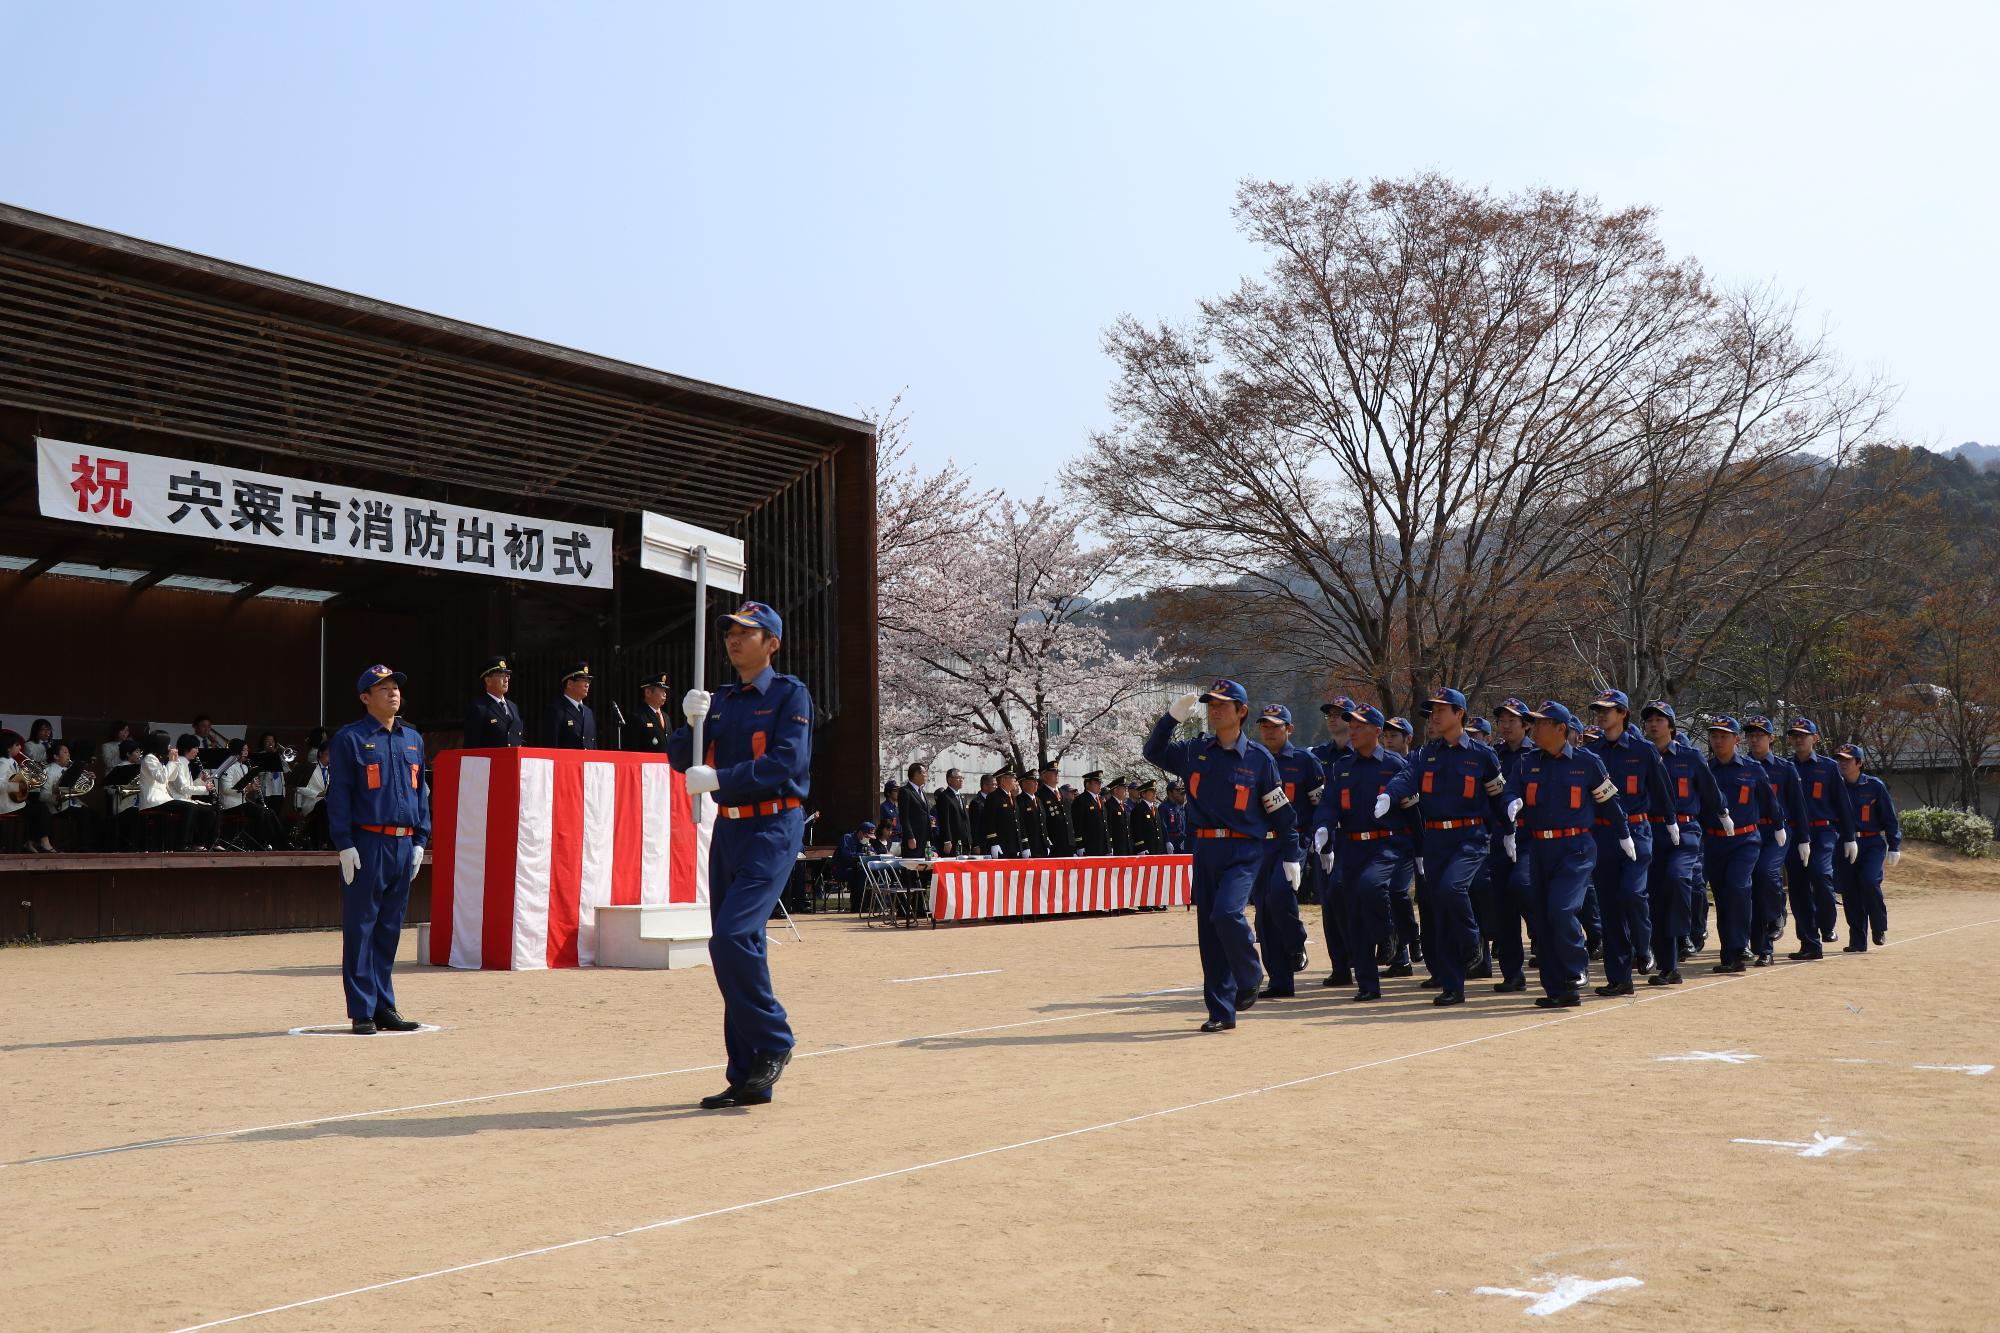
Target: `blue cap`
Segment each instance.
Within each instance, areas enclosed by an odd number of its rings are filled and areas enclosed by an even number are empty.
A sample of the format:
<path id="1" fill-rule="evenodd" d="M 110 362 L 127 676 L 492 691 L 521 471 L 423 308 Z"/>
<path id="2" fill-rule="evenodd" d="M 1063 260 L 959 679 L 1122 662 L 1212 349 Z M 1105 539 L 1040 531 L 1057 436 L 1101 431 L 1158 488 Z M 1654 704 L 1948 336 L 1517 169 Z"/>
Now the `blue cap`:
<path id="1" fill-rule="evenodd" d="M 1231 702 L 1248 706 L 1247 690 L 1240 683 L 1224 678 L 1219 678 L 1200 696 L 1201 702 Z"/>
<path id="2" fill-rule="evenodd" d="M 1330 701 L 1320 704 L 1320 710 L 1323 715 L 1339 714 L 1343 716 L 1353 711 L 1358 705 L 1354 699 L 1345 695 L 1337 695 Z"/>
<path id="3" fill-rule="evenodd" d="M 1467 729 L 1478 735 L 1492 735 L 1492 726 L 1489 720 L 1482 716 L 1474 716 L 1467 724 Z"/>
<path id="4" fill-rule="evenodd" d="M 1293 724 L 1292 714 L 1288 707 L 1282 704 L 1273 703 L 1265 706 L 1259 717 L 1259 722 L 1273 722 L 1289 726 Z"/>
<path id="5" fill-rule="evenodd" d="M 1509 696 L 1496 708 L 1496 714 L 1503 715 L 1511 714 L 1526 721 L 1530 714 L 1530 709 L 1526 702 L 1516 697 Z"/>
<path id="6" fill-rule="evenodd" d="M 1850 742 L 1841 746 L 1835 753 L 1837 758 L 1851 759 L 1858 763 L 1865 763 L 1867 756 L 1865 748 L 1860 743 Z"/>
<path id="7" fill-rule="evenodd" d="M 1591 704 L 1592 709 L 1615 707 L 1629 712 L 1629 698 L 1625 692 L 1615 689 L 1605 689 Z"/>
<path id="8" fill-rule="evenodd" d="M 366 693 L 375 686 L 389 680 L 400 686 L 406 683 L 405 673 L 397 672 L 382 664 L 375 664 L 364 670 L 357 681 L 356 691 L 357 695 Z"/>
<path id="9" fill-rule="evenodd" d="M 720 615 L 716 623 L 725 630 L 731 624 L 763 629 L 773 637 L 782 639 L 782 621 L 778 614 L 766 604 L 755 601 L 745 601 L 736 612 Z"/>
<path id="10" fill-rule="evenodd" d="M 874 821 L 863 821 L 859 828 L 865 832 L 876 830 L 877 825 Z"/>
<path id="11" fill-rule="evenodd" d="M 1527 717 L 1532 720 L 1556 722 L 1568 726 L 1576 726 L 1576 720 L 1570 710 L 1557 700 L 1544 700 L 1539 708 L 1527 711 Z"/>
<path id="12" fill-rule="evenodd" d="M 1795 735 L 1819 735 L 1819 727 L 1809 718 L 1801 716 L 1794 718 L 1788 729 L 1788 734 Z"/>
<path id="13" fill-rule="evenodd" d="M 1412 723 L 1406 718 L 1399 715 L 1387 719 L 1386 726 L 1390 729 L 1396 730 L 1407 736 L 1414 737 L 1414 728 Z"/>
<path id="14" fill-rule="evenodd" d="M 1746 732 L 1761 732 L 1767 735 L 1775 735 L 1774 726 L 1768 717 L 1761 715 L 1750 715 L 1744 719 L 1743 727 Z"/>
<path id="15" fill-rule="evenodd" d="M 1642 719 L 1649 714 L 1657 713 L 1665 717 L 1671 722 L 1678 722 L 1677 715 L 1673 707 L 1664 700 L 1649 700 L 1639 711 Z"/>
<path id="16" fill-rule="evenodd" d="M 1711 720 L 1707 729 L 1710 733 L 1723 732 L 1740 736 L 1742 732 L 1742 728 L 1735 718 L 1727 715 L 1718 715 Z"/>
<path id="17" fill-rule="evenodd" d="M 1350 710 L 1346 716 L 1351 723 L 1358 723 L 1380 728 L 1384 727 L 1387 723 L 1381 711 L 1377 707 L 1363 705 Z M 1408 723 L 1404 723 L 1404 728 L 1408 727 Z"/>
<path id="18" fill-rule="evenodd" d="M 1605 734 L 1603 728 L 1595 724 L 1581 727 L 1581 734 L 1588 740 L 1601 739 Z M 1572 726 L 1579 725 L 1573 718 Z"/>
<path id="19" fill-rule="evenodd" d="M 1452 688 L 1442 688 L 1435 691 L 1425 705 L 1424 712 L 1428 713 L 1431 706 L 1442 704 L 1453 706 L 1462 711 L 1467 707 L 1466 698 L 1462 692 Z"/>

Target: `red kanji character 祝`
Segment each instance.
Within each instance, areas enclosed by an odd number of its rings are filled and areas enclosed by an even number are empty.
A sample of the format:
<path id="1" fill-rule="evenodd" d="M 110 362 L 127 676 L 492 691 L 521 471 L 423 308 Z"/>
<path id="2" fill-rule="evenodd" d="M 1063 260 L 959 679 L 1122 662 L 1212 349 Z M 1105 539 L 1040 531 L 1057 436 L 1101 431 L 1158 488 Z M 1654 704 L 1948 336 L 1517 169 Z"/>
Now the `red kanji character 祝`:
<path id="1" fill-rule="evenodd" d="M 71 486 L 78 496 L 78 512 L 103 512 L 108 506 L 116 518 L 129 518 L 132 514 L 132 505 L 127 493 L 128 465 L 124 460 L 100 458 L 94 462 L 87 455 L 79 455 L 70 469 L 76 477 Z"/>

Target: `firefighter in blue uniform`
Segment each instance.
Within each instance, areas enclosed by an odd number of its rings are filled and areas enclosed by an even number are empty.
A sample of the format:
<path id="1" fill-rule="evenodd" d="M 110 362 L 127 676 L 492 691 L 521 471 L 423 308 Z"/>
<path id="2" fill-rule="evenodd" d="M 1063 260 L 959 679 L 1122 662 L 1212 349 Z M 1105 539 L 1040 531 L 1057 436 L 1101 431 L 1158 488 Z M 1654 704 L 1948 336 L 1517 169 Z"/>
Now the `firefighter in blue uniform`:
<path id="1" fill-rule="evenodd" d="M 1479 938 L 1479 955 L 1476 963 L 1468 967 L 1468 979 L 1491 979 L 1493 972 L 1494 950 L 1499 931 L 1498 919 L 1506 889 L 1505 874 L 1496 870 L 1496 865 L 1512 865 L 1496 839 L 1489 845 L 1487 862 L 1472 879 L 1471 896 Z M 1466 729 L 1478 743 L 1495 749 L 1494 725 L 1484 716 L 1473 716 L 1466 722 Z"/>
<path id="2" fill-rule="evenodd" d="M 710 959 L 724 1006 L 727 1088 L 700 1103 L 705 1110 L 768 1103 L 795 1044 L 786 1013 L 773 992 L 766 949 L 766 924 L 797 863 L 803 835 L 803 802 L 809 790 L 813 704 L 805 684 L 795 677 L 775 672 L 772 661 L 782 642 L 782 619 L 769 605 L 747 600 L 737 611 L 717 618 L 737 681 L 711 693 L 690 689 L 682 707 L 690 725 L 677 729 L 670 741 L 669 760 L 685 773 L 689 795 L 713 793 L 716 807 L 709 862 L 711 920 Z M 693 755 L 691 723 L 705 717 L 704 755 Z"/>
<path id="3" fill-rule="evenodd" d="M 1588 956 L 1579 915 L 1598 855 L 1594 830 L 1597 810 L 1617 812 L 1615 785 L 1601 760 L 1592 752 L 1570 745 L 1571 712 L 1559 702 L 1548 700 L 1529 713 L 1534 749 L 1525 755 L 1506 786 L 1507 809 L 1519 820 L 1512 838 L 1514 855 L 1526 863 L 1530 912 L 1535 916 L 1539 981 L 1544 992 L 1534 1003 L 1541 1008 L 1575 1007 L 1581 1003 L 1580 985 L 1587 975 Z"/>
<path id="4" fill-rule="evenodd" d="M 1836 867 L 1850 940 L 1842 952 L 1867 952 L 1870 937 L 1877 946 L 1886 944 L 1886 902 L 1882 884 L 1884 865 L 1893 866 L 1900 858 L 1900 827 L 1893 800 L 1883 780 L 1865 772 L 1866 750 L 1858 743 L 1846 743 L 1835 752 L 1854 813 L 1858 854 Z"/>
<path id="5" fill-rule="evenodd" d="M 1343 878 L 1340 845 L 1336 842 L 1324 850 L 1333 853 L 1331 863 L 1318 856 L 1308 859 L 1306 872 L 1312 897 L 1319 904 L 1330 970 L 1321 983 L 1324 988 L 1352 984 L 1353 974 L 1346 944 L 1347 909 L 1343 897 Z M 1309 749 L 1311 756 L 1329 776 L 1338 760 L 1351 753 L 1349 716 L 1357 704 L 1349 696 L 1340 695 L 1320 706 L 1329 739 Z M 1317 801 L 1300 807 L 1303 824 L 1316 806 Z"/>
<path id="6" fill-rule="evenodd" d="M 429 791 L 423 737 L 400 718 L 405 675 L 378 664 L 363 671 L 355 688 L 368 716 L 341 728 L 328 743 L 327 834 L 338 855 L 342 887 L 343 947 L 342 974 L 348 1015 L 355 1035 L 371 1035 L 379 1030 L 412 1031 L 420 1025 L 397 1010 L 391 974 L 411 888 L 431 839 Z"/>
<path id="7" fill-rule="evenodd" d="M 1185 853 L 1189 850 L 1187 812 L 1185 801 L 1173 799 L 1176 794 L 1184 792 L 1184 787 L 1177 779 L 1169 783 L 1167 800 L 1162 803 L 1159 813 L 1161 829 L 1166 851 L 1170 853 Z"/>
<path id="8" fill-rule="evenodd" d="M 463 726 L 463 748 L 517 748 L 524 744 L 523 719 L 518 707 L 508 696 L 511 680 L 511 669 L 505 656 L 494 656 L 481 669 L 481 692 L 467 705 Z"/>
<path id="9" fill-rule="evenodd" d="M 1593 882 L 1586 888 L 1584 901 L 1579 913 L 1579 920 L 1584 931 L 1588 957 L 1594 960 L 1602 958 L 1602 916 L 1593 872 Z M 1567 710 L 1569 714 L 1566 730 L 1568 744 L 1579 750 L 1587 748 L 1589 742 L 1601 738 L 1601 729 L 1586 726 L 1574 710 Z"/>
<path id="10" fill-rule="evenodd" d="M 1392 885 L 1391 907 L 1398 929 L 1395 956 L 1387 972 L 1388 976 L 1412 975 L 1411 964 L 1424 962 L 1422 924 L 1417 914 L 1414 889 L 1421 879 L 1423 869 L 1421 820 L 1412 825 L 1412 856 L 1397 869 Z M 1399 715 L 1389 717 L 1382 738 L 1383 747 L 1407 760 L 1415 750 L 1415 728 L 1408 719 Z"/>
<path id="11" fill-rule="evenodd" d="M 592 750 L 597 749 L 596 716 L 587 702 L 593 681 L 588 664 L 579 661 L 571 666 L 562 678 L 562 694 L 549 705 L 543 718 L 544 744 L 547 748 Z"/>
<path id="12" fill-rule="evenodd" d="M 1751 955 L 1753 920 L 1753 882 L 1761 856 L 1765 830 L 1768 826 L 1782 847 L 1787 833 L 1777 819 L 1779 808 L 1770 778 L 1763 766 L 1740 752 L 1741 726 L 1733 717 L 1719 716 L 1708 726 L 1710 753 L 1706 766 L 1718 789 L 1722 810 L 1706 829 L 1703 841 L 1705 878 L 1713 891 L 1721 958 L 1711 971 L 1723 973 L 1743 972 Z"/>
<path id="13" fill-rule="evenodd" d="M 1647 888 L 1652 856 L 1651 816 L 1672 809 L 1665 769 L 1657 749 L 1629 728 L 1629 698 L 1620 690 L 1607 690 L 1591 704 L 1603 734 L 1588 746 L 1608 770 L 1618 793 L 1616 808 L 1608 804 L 1596 821 L 1598 858 L 1594 876 L 1602 919 L 1605 984 L 1596 989 L 1601 996 L 1632 995 L 1635 962 L 1650 952 L 1652 930 Z"/>
<path id="14" fill-rule="evenodd" d="M 1331 876 L 1337 860 L 1342 881 L 1338 898 L 1348 914 L 1343 938 L 1352 944 L 1351 964 L 1358 990 L 1352 1000 L 1362 1002 L 1381 999 L 1377 957 L 1396 936 L 1391 897 L 1399 873 L 1413 856 L 1412 813 L 1393 810 L 1383 819 L 1373 814 L 1378 800 L 1408 761 L 1380 744 L 1385 721 L 1379 709 L 1359 705 L 1349 714 L 1350 744 L 1328 774 L 1313 816 L 1320 868 Z M 1412 970 L 1406 960 L 1391 969 L 1390 975 L 1409 976 Z"/>
<path id="15" fill-rule="evenodd" d="M 1244 911 L 1264 862 L 1266 840 L 1296 849 L 1297 812 L 1285 795 L 1275 758 L 1243 730 L 1249 711 L 1246 690 L 1236 681 L 1218 678 L 1206 691 L 1179 696 L 1153 727 L 1143 747 L 1144 757 L 1158 768 L 1187 780 L 1193 839 L 1193 892 L 1208 1018 L 1200 1030 L 1213 1033 L 1234 1028 L 1238 1011 L 1256 1003 L 1259 974 L 1255 943 Z M 1206 704 L 1210 733 L 1191 740 L 1172 740 L 1175 730 L 1190 717 L 1198 703 Z M 1300 874 L 1297 860 L 1287 859 L 1285 877 L 1295 890 Z"/>
<path id="16" fill-rule="evenodd" d="M 1727 824 L 1720 790 L 1701 753 L 1676 733 L 1676 712 L 1667 702 L 1655 699 L 1642 706 L 1639 717 L 1647 738 L 1660 755 L 1668 782 L 1668 805 L 1649 816 L 1655 839 L 1647 886 L 1655 967 L 1649 985 L 1680 984 L 1679 964 L 1705 944 L 1707 928 L 1707 893 L 1704 870 L 1702 830 Z"/>
<path id="17" fill-rule="evenodd" d="M 1511 832 L 1502 801 L 1505 785 L 1497 755 L 1463 729 L 1467 701 L 1461 692 L 1448 688 L 1436 691 L 1428 701 L 1428 716 L 1433 737 L 1376 800 L 1376 817 L 1386 816 L 1392 804 L 1419 811 L 1423 822 L 1423 917 L 1430 937 L 1424 942 L 1427 964 L 1440 992 L 1432 1003 L 1442 1006 L 1463 1003 L 1466 965 L 1479 954 L 1478 924 L 1474 918 L 1470 893 L 1472 879 L 1483 869 L 1492 836 Z"/>
<path id="18" fill-rule="evenodd" d="M 1787 846 L 1800 847 L 1810 842 L 1796 766 L 1773 749 L 1774 727 L 1769 718 L 1753 715 L 1742 722 L 1751 760 L 1765 771 L 1776 813 L 1760 821 L 1761 846 L 1753 883 L 1753 922 L 1751 930 L 1755 967 L 1772 966 L 1777 941 L 1782 937 L 1786 920 Z"/>
<path id="19" fill-rule="evenodd" d="M 1288 863 L 1303 867 L 1307 830 L 1302 816 L 1289 840 L 1269 840 L 1258 886 L 1255 929 L 1268 985 L 1261 998 L 1290 998 L 1295 992 L 1295 977 L 1307 964 L 1307 933 L 1300 914 L 1297 877 L 1281 868 Z M 1311 812 L 1326 778 L 1323 769 L 1314 755 L 1291 744 L 1294 727 L 1289 707 L 1273 703 L 1262 710 L 1258 723 L 1261 744 L 1273 754 L 1286 798 L 1301 815 Z"/>
<path id="20" fill-rule="evenodd" d="M 1487 868 L 1490 920 L 1483 928 L 1488 932 L 1503 978 L 1493 986 L 1496 993 L 1522 992 L 1526 990 L 1525 959 L 1521 936 L 1524 923 L 1532 946 L 1539 923 L 1529 904 L 1527 857 L 1510 855 L 1498 845 L 1490 851 Z M 1523 700 L 1509 696 L 1496 708 L 1495 725 L 1498 743 L 1494 746 L 1504 777 L 1510 781 L 1535 748 L 1529 741 L 1530 708 Z"/>
<path id="21" fill-rule="evenodd" d="M 1815 752 L 1820 731 L 1813 719 L 1796 717 L 1787 730 L 1794 747 L 1793 764 L 1797 771 L 1806 819 L 1806 836 L 1796 848 L 1800 869 L 1793 877 L 1792 908 L 1801 948 L 1787 957 L 1796 961 L 1812 961 L 1823 957 L 1823 945 L 1836 939 L 1835 864 L 1836 850 L 1851 866 L 1859 856 L 1849 790 L 1834 760 Z"/>

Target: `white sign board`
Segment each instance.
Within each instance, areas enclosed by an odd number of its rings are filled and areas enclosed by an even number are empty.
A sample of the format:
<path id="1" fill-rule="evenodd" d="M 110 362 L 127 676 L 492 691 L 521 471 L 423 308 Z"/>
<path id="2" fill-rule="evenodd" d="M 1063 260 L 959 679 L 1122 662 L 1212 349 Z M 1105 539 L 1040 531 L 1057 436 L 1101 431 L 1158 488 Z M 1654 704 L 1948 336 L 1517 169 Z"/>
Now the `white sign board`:
<path id="1" fill-rule="evenodd" d="M 642 568 L 690 581 L 696 578 L 695 549 L 706 547 L 707 581 L 709 588 L 740 594 L 744 589 L 745 560 L 742 540 L 646 511 L 643 515 L 641 561 Z"/>
<path id="2" fill-rule="evenodd" d="M 611 588 L 613 581 L 612 531 L 226 467 L 37 438 L 40 511 L 43 516 L 115 528 L 167 533 L 220 541 L 578 587 Z"/>

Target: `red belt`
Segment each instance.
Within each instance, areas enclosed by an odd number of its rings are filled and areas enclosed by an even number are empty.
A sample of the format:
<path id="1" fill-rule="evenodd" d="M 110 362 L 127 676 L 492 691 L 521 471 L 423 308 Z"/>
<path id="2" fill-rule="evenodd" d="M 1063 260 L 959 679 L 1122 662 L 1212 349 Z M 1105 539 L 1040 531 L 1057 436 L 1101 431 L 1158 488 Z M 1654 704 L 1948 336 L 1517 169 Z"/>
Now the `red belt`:
<path id="1" fill-rule="evenodd" d="M 1632 814 L 1626 816 L 1624 822 L 1628 824 L 1641 824 L 1647 822 L 1649 817 L 1643 814 Z M 1594 821 L 1596 827 L 1617 827 L 1620 821 L 1612 819 L 1598 818 Z"/>
<path id="2" fill-rule="evenodd" d="M 739 806 L 718 806 L 720 817 L 732 820 L 771 815 L 786 810 L 799 808 L 803 803 L 799 798 L 783 798 L 755 804 Z"/>
<path id="3" fill-rule="evenodd" d="M 360 825 L 361 830 L 384 836 L 401 837 L 413 836 L 416 830 L 412 827 L 402 826 L 388 826 Z"/>
<path id="4" fill-rule="evenodd" d="M 1396 836 L 1398 830 L 1378 830 L 1345 834 L 1346 839 L 1352 841 L 1370 841 L 1384 839 Z"/>
<path id="5" fill-rule="evenodd" d="M 1461 819 L 1430 821 L 1425 821 L 1424 828 L 1428 830 L 1447 830 L 1480 825 L 1486 821 L 1482 818 Z"/>
<path id="6" fill-rule="evenodd" d="M 1538 839 L 1557 839 L 1578 836 L 1589 832 L 1587 828 L 1578 827 L 1541 830 L 1528 830 L 1529 836 Z"/>
<path id="7" fill-rule="evenodd" d="M 1831 820 L 1814 820 L 1810 821 L 1810 826 L 1817 828 L 1830 826 Z"/>
<path id="8" fill-rule="evenodd" d="M 1195 837 L 1206 839 L 1219 839 L 1223 838 L 1251 840 L 1251 835 L 1227 828 L 1201 828 L 1195 830 Z"/>
<path id="9" fill-rule="evenodd" d="M 1757 821 L 1759 827 L 1774 827 L 1777 821 L 1766 819 L 1761 819 Z"/>
<path id="10" fill-rule="evenodd" d="M 1676 815 L 1674 822 L 1679 825 L 1684 826 L 1694 823 L 1691 817 Z M 1666 816 L 1647 816 L 1651 823 L 1665 825 L 1668 821 Z M 1631 818 L 1635 823 L 1639 817 L 1635 816 Z"/>
<path id="11" fill-rule="evenodd" d="M 1756 831 L 1759 826 L 1753 825 L 1736 826 L 1733 832 L 1726 832 L 1722 830 L 1712 828 L 1704 830 L 1707 836 L 1721 838 L 1745 836 Z"/>
<path id="12" fill-rule="evenodd" d="M 1883 836 L 1883 832 L 1879 830 L 1862 830 L 1857 832 L 1857 837 L 1878 837 Z"/>

